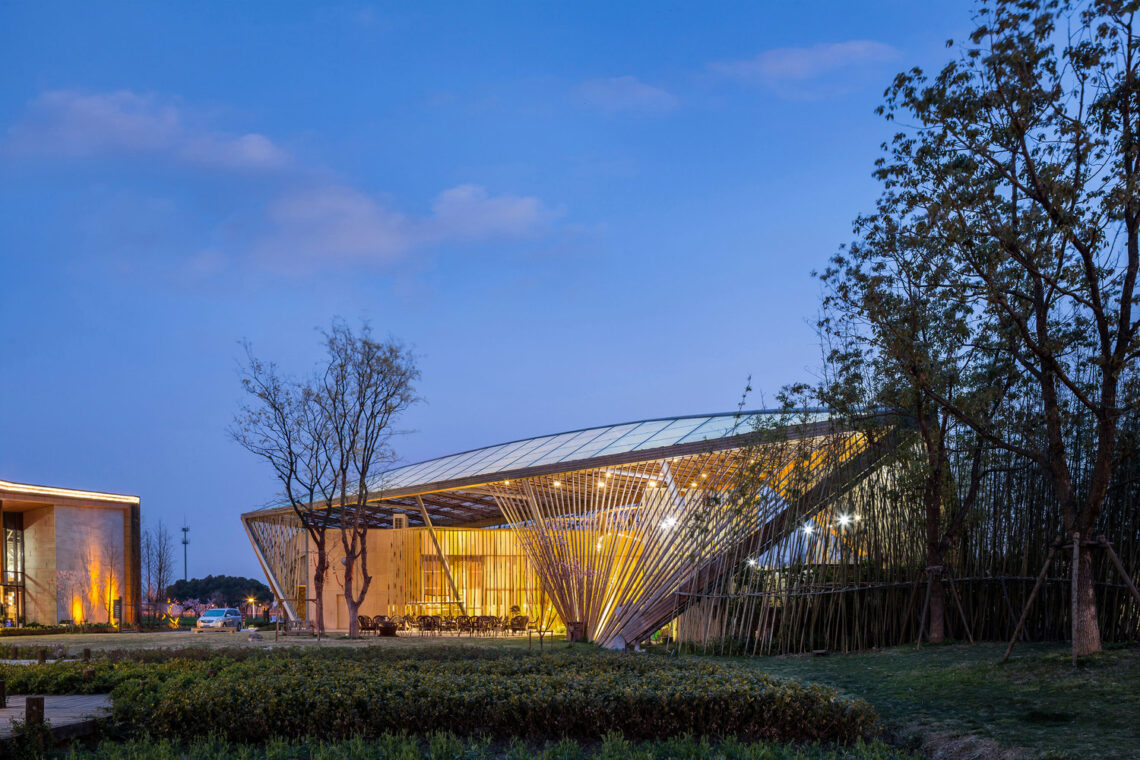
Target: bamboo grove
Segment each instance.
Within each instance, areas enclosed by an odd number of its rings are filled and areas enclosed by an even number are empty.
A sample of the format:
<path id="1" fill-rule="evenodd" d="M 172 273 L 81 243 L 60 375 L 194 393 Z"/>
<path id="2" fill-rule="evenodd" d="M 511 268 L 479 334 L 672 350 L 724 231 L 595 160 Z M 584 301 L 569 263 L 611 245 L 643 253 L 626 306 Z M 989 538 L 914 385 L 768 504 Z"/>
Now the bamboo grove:
<path id="1" fill-rule="evenodd" d="M 1002 450 L 984 451 L 976 496 L 938 575 L 927 573 L 921 500 L 912 474 L 918 449 L 912 432 L 899 430 L 893 435 L 881 435 L 871 446 L 884 448 L 871 458 L 876 464 L 852 479 L 836 480 L 821 506 L 819 497 L 788 499 L 787 529 L 779 544 L 769 547 L 740 543 L 719 560 L 727 570 L 694 594 L 678 596 L 677 637 L 686 649 L 724 654 L 765 654 L 819 650 L 848 651 L 923 641 L 927 584 L 941 583 L 949 601 L 946 621 L 949 637 L 961 641 L 1010 640 L 1047 557 L 1054 556 L 1018 638 L 1022 640 L 1066 640 L 1071 626 L 1071 554 L 1055 549 L 1065 531 L 1049 479 L 1037 468 Z M 1110 543 L 1130 578 L 1140 572 L 1140 515 L 1134 506 L 1140 493 L 1140 460 L 1124 451 L 1095 534 Z M 1140 606 L 1103 548 L 1092 547 L 1101 634 L 1106 642 L 1134 640 L 1140 635 Z M 973 451 L 966 446 L 953 450 L 954 498 L 965 498 Z M 1079 445 L 1069 452 L 1081 488 L 1088 485 L 1088 452 Z M 765 489 L 768 476 L 758 471 L 744 474 L 737 487 L 743 492 Z M 1140 431 L 1140 421 L 1132 418 L 1121 447 L 1133 446 Z M 779 438 L 781 428 L 774 426 L 767 435 Z M 1088 434 L 1074 439 L 1088 443 Z"/>

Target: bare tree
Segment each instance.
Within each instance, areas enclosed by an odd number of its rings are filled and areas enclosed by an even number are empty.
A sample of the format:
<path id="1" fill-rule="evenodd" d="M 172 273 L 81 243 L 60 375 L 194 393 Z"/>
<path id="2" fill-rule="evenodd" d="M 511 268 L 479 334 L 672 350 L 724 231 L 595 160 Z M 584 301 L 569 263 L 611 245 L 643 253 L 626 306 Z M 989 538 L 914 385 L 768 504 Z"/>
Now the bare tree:
<path id="1" fill-rule="evenodd" d="M 122 575 L 121 566 L 123 559 L 122 546 L 113 541 L 106 541 L 102 547 L 99 565 L 103 572 L 101 596 L 102 605 L 107 616 L 107 623 L 114 623 L 114 602 L 121 592 L 121 585 Z"/>
<path id="2" fill-rule="evenodd" d="M 248 396 L 235 418 L 229 434 L 244 448 L 269 463 L 282 487 L 282 493 L 296 514 L 315 550 L 316 558 L 313 580 L 317 636 L 324 632 L 323 588 L 328 571 L 325 510 L 330 505 L 335 483 L 328 453 L 329 425 L 324 409 L 310 385 L 282 377 L 276 365 L 261 361 L 253 355 L 250 345 L 245 343 L 246 362 L 242 368 L 241 383 Z"/>
<path id="3" fill-rule="evenodd" d="M 395 431 L 392 425 L 402 412 L 417 401 L 414 385 L 419 375 L 412 352 L 394 340 L 376 341 L 366 323 L 356 335 L 344 322 L 336 321 L 328 332 L 324 333 L 328 365 L 313 386 L 328 426 L 327 464 L 335 476 L 335 498 L 344 553 L 344 589 L 349 621 L 349 637 L 359 635 L 357 613 L 373 578 L 368 572 L 367 533 L 369 528 L 368 497 L 381 486 L 376 482 L 381 466 L 394 460 L 390 442 Z"/>
<path id="4" fill-rule="evenodd" d="M 160 519 L 151 535 L 153 557 L 152 561 L 151 582 L 153 589 L 153 595 L 152 599 L 154 605 L 165 605 L 167 589 L 174 580 L 176 561 L 176 546 L 173 536 L 165 524 Z"/>
<path id="5" fill-rule="evenodd" d="M 156 587 L 154 583 L 155 549 L 155 541 L 153 533 L 149 526 L 144 523 L 140 539 L 140 570 L 142 578 L 142 585 L 144 613 L 153 617 L 155 613 Z"/>

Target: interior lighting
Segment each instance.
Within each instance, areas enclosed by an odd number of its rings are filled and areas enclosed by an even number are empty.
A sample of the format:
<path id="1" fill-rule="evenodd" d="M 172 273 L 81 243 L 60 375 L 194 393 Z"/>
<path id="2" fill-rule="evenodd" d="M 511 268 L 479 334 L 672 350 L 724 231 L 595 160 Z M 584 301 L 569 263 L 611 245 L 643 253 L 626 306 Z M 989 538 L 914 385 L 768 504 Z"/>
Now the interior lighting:
<path id="1" fill-rule="evenodd" d="M 805 535 L 811 535 L 814 531 L 814 527 L 810 524 L 805 524 L 802 530 Z"/>
<path id="2" fill-rule="evenodd" d="M 690 483 L 691 487 L 697 487 L 697 485 L 698 485 L 696 481 L 694 481 Z"/>
<path id="3" fill-rule="evenodd" d="M 556 487 L 560 487 L 561 485 L 561 481 L 557 481 L 557 480 L 553 482 L 553 486 Z"/>
<path id="4" fill-rule="evenodd" d="M 600 481 L 596 484 L 598 488 L 602 488 L 604 489 L 606 485 L 605 482 Z"/>
<path id="5" fill-rule="evenodd" d="M 749 566 L 754 568 L 758 566 L 758 561 L 754 558 L 750 558 L 746 561 Z"/>
<path id="6" fill-rule="evenodd" d="M 849 525 L 852 521 L 851 515 L 841 514 L 838 518 L 838 522 L 841 527 L 845 527 Z"/>
<path id="7" fill-rule="evenodd" d="M 650 488 L 655 488 L 657 485 L 657 481 L 655 480 L 650 480 L 648 484 Z"/>
<path id="8" fill-rule="evenodd" d="M 661 528 L 665 530 L 669 530 L 673 528 L 677 523 L 677 519 L 674 517 L 668 517 L 661 521 Z"/>

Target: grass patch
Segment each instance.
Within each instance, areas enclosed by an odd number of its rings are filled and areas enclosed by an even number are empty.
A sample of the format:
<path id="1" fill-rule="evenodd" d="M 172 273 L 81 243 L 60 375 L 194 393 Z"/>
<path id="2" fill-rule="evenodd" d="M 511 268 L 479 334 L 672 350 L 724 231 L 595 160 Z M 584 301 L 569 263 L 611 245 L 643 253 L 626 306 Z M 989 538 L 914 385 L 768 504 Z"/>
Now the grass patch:
<path id="1" fill-rule="evenodd" d="M 890 729 L 905 738 L 971 736 L 989 737 L 1004 746 L 1024 748 L 1041 758 L 1139 758 L 1140 750 L 1140 647 L 1114 647 L 1073 667 L 1066 644 L 1019 644 L 1009 662 L 1002 665 L 1003 644 L 984 643 L 973 646 L 955 645 L 922 648 L 904 647 L 879 652 L 821 657 L 774 657 L 737 661 L 771 675 L 796 678 L 833 685 L 874 705 Z"/>

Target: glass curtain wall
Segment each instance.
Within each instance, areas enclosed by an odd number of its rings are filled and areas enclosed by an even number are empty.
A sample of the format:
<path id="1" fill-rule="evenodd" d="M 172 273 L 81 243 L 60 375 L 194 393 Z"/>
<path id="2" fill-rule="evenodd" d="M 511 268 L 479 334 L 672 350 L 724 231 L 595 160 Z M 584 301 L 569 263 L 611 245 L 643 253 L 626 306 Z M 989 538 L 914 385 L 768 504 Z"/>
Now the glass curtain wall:
<path id="1" fill-rule="evenodd" d="M 2 567 L 0 567 L 0 591 L 2 608 L 3 626 L 21 625 L 24 621 L 25 581 L 23 515 L 18 512 L 5 512 L 3 516 L 3 538 Z"/>

